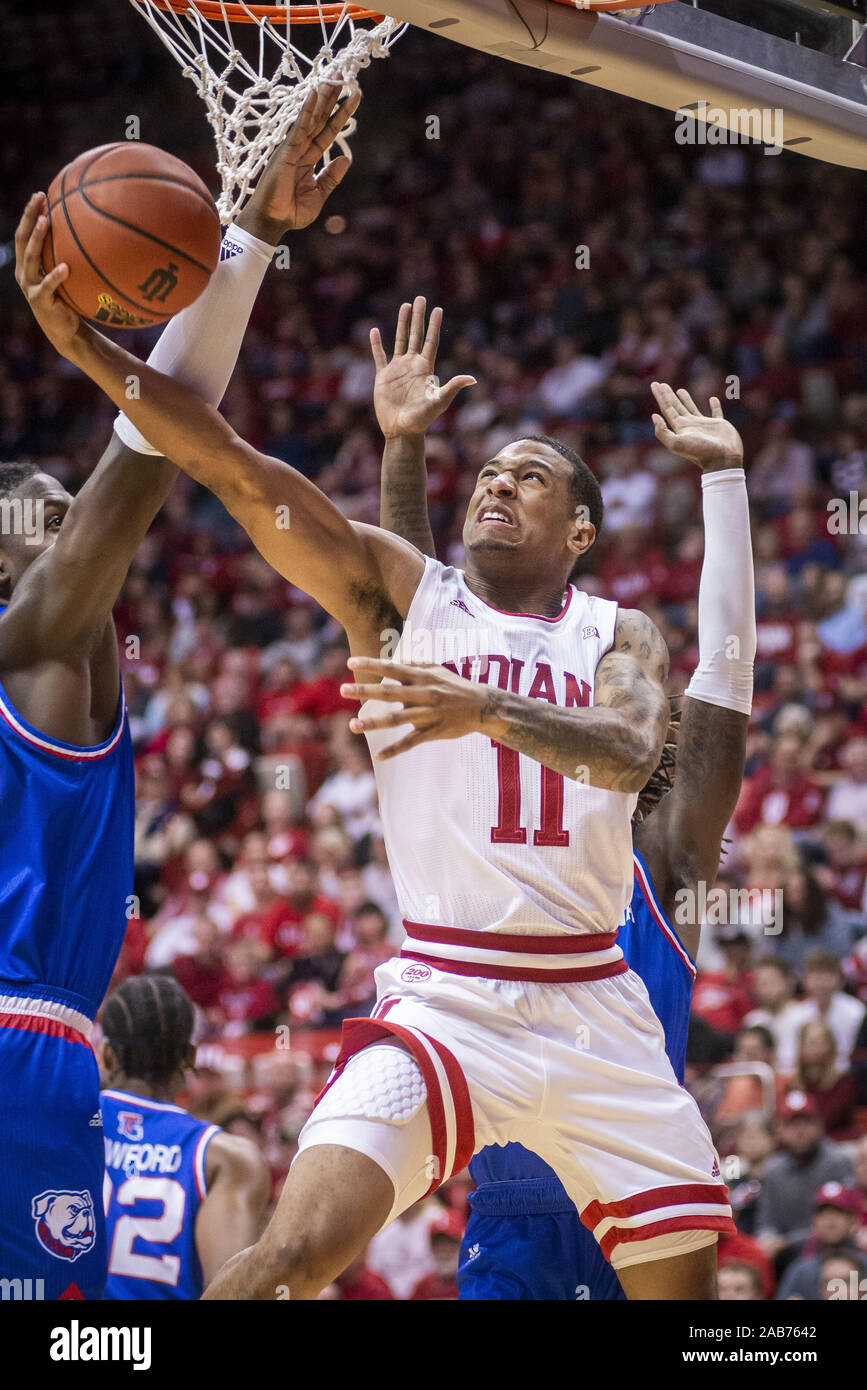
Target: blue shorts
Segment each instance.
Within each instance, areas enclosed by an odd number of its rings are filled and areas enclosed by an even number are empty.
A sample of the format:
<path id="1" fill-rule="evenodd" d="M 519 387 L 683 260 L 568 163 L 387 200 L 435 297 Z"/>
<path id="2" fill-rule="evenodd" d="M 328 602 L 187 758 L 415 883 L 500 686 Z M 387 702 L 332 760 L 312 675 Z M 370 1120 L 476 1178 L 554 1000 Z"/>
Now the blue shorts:
<path id="1" fill-rule="evenodd" d="M 460 1301 L 574 1301 L 579 1300 L 606 1301 L 625 1300 L 625 1294 L 611 1265 L 605 1259 L 595 1239 L 583 1224 L 560 1184 L 543 1179 L 530 1179 L 487 1184 L 469 1195 L 471 1214 L 461 1247 L 458 1280 Z"/>
<path id="2" fill-rule="evenodd" d="M 0 1299 L 102 1299 L 107 1273 L 107 1260 L 102 1192 L 105 1164 L 97 1063 L 89 1043 L 17 1027 L 0 1026 Z"/>

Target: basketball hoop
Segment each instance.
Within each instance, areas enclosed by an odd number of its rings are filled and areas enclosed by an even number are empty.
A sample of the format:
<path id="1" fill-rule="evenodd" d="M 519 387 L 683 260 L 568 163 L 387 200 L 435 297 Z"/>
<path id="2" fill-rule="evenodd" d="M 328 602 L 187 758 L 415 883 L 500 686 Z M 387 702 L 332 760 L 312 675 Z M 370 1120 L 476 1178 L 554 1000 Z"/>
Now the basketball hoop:
<path id="1" fill-rule="evenodd" d="M 331 83 L 340 84 L 342 98 L 357 91 L 359 72 L 375 58 L 385 57 L 407 25 L 360 6 L 326 0 L 301 5 L 249 4 L 244 0 L 130 0 L 197 88 L 215 137 L 222 192 L 216 204 L 224 225 L 235 217 L 274 150 L 285 139 L 310 90 Z M 302 25 L 304 33 L 317 24 L 322 38 L 317 52 L 306 52 L 292 40 L 293 28 Z M 233 25 L 257 31 L 248 53 L 242 52 Z M 335 142 L 343 154 L 349 154 L 348 141 L 356 126 L 353 118 Z"/>

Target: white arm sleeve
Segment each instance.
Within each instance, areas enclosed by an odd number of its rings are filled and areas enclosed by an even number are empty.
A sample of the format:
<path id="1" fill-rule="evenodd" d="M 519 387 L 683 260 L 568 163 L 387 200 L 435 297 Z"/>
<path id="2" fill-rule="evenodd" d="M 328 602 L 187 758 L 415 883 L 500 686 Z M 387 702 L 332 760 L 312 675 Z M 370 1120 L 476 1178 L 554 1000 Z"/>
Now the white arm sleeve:
<path id="1" fill-rule="evenodd" d="M 699 664 L 685 693 L 692 698 L 749 715 L 752 707 L 754 661 L 756 652 L 755 589 L 745 471 L 736 468 L 702 474 L 702 488 L 705 548 L 699 595 L 698 635 L 699 639 Z"/>
<path id="2" fill-rule="evenodd" d="M 234 369 L 252 308 L 275 248 L 232 224 L 224 233 L 219 262 L 202 294 L 169 322 L 148 359 L 151 367 L 188 386 L 211 404 L 218 405 L 224 394 Z M 123 443 L 134 451 L 154 455 L 159 455 L 124 414 L 119 414 L 113 427 Z"/>

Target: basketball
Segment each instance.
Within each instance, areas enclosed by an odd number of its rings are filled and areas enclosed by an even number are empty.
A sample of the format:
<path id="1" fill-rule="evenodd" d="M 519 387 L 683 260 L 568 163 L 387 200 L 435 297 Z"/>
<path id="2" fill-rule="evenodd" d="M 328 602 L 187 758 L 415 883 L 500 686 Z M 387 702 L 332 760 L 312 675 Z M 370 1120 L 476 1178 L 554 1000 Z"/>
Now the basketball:
<path id="1" fill-rule="evenodd" d="M 185 163 L 155 146 L 133 142 L 117 142 L 88 150 L 67 165 L 54 179 L 48 191 L 49 223 L 42 260 L 46 272 L 62 261 L 69 265 L 69 276 L 58 292 L 83 317 L 114 328 L 137 327 L 162 323 L 194 301 L 204 289 L 218 261 L 222 233 L 216 206 L 205 184 Z"/>

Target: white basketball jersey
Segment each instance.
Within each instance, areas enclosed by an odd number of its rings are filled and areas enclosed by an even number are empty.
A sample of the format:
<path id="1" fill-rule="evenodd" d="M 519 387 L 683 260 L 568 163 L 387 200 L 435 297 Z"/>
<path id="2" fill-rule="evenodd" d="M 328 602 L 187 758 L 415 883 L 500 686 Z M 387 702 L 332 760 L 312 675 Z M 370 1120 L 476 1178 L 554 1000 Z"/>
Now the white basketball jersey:
<path id="1" fill-rule="evenodd" d="M 426 742 L 386 762 L 374 761 L 385 840 L 401 912 L 406 921 L 460 929 L 542 936 L 615 932 L 633 892 L 632 817 L 638 796 L 599 789 L 565 777 L 477 733 L 457 739 Z M 561 613 L 554 619 L 501 612 L 472 593 L 461 570 L 428 560 L 392 659 L 409 663 L 431 661 L 449 666 L 462 676 L 561 706 L 592 706 L 596 665 L 613 644 L 617 605 L 569 588 Z M 410 732 L 405 725 L 367 734 L 372 754 Z M 366 714 L 395 708 L 382 702 L 367 702 Z"/>

